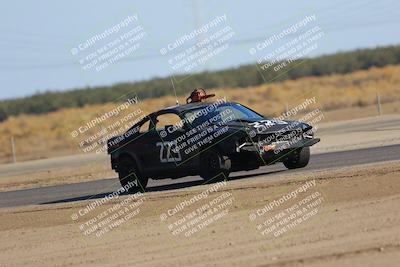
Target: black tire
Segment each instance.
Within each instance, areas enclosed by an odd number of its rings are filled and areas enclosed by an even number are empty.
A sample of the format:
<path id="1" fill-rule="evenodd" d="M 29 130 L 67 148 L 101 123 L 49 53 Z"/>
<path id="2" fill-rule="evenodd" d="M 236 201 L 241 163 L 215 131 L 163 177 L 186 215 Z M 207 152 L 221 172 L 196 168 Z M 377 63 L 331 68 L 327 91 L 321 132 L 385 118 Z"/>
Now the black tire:
<path id="1" fill-rule="evenodd" d="M 231 166 L 231 160 L 226 156 L 221 154 L 218 150 L 214 149 L 209 149 L 201 154 L 200 159 L 200 175 L 204 180 L 208 182 L 212 180 L 213 181 L 221 181 L 226 179 L 229 177 Z"/>
<path id="2" fill-rule="evenodd" d="M 283 160 L 283 163 L 287 169 L 292 169 L 302 168 L 308 165 L 310 157 L 310 148 L 308 147 L 304 147 L 299 150 L 294 151 L 290 153 L 288 157 Z"/>
<path id="3" fill-rule="evenodd" d="M 144 192 L 148 182 L 148 178 L 142 177 L 139 172 L 135 162 L 130 156 L 124 156 L 119 159 L 117 172 L 118 172 L 120 182 L 122 187 L 126 188 L 128 193 Z"/>

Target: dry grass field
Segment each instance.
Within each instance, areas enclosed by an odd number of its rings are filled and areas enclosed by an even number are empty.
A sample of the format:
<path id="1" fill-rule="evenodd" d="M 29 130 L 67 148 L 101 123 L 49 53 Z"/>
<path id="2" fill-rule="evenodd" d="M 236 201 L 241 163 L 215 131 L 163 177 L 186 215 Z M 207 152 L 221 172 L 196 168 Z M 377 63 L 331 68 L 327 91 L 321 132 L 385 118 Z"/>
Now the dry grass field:
<path id="1" fill-rule="evenodd" d="M 337 120 L 349 119 L 349 112 L 340 112 L 344 110 L 355 110 L 356 113 L 350 112 L 352 118 L 370 115 L 375 105 L 377 91 L 380 95 L 382 103 L 388 103 L 390 113 L 400 113 L 398 105 L 393 103 L 400 101 L 400 65 L 381 67 L 344 75 L 333 75 L 321 77 L 308 77 L 295 80 L 265 84 L 257 87 L 239 88 L 223 88 L 210 90 L 219 97 L 224 97 L 228 100 L 240 102 L 263 114 L 276 117 L 285 111 L 286 106 L 291 108 L 300 104 L 307 98 L 316 97 L 317 104 L 312 109 L 317 107 L 323 110 L 325 114 L 332 114 L 324 119 Z M 104 138 L 121 128 L 114 125 L 120 124 L 128 126 L 141 116 L 157 110 L 161 108 L 175 104 L 175 99 L 172 95 L 156 99 L 148 99 L 141 101 L 136 105 L 124 110 L 117 116 L 111 118 L 97 125 L 76 138 L 71 137 L 71 132 L 86 124 L 92 120 L 114 109 L 120 104 L 112 103 L 88 106 L 81 108 L 65 109 L 42 115 L 22 115 L 10 118 L 0 124 L 0 162 L 5 163 L 11 160 L 11 147 L 10 140 L 12 136 L 15 138 L 18 161 L 78 153 L 83 153 L 82 147 L 87 149 L 92 143 L 98 143 L 100 137 Z M 127 121 L 122 121 L 126 116 L 137 110 L 142 112 Z M 98 147 L 85 150 L 89 152 L 95 152 Z M 92 140 L 80 143 L 90 137 L 97 137 Z M 180 103 L 184 103 L 185 96 L 179 98 Z M 98 134 L 106 128 L 108 133 Z M 369 111 L 364 114 L 360 109 Z M 113 126 L 112 130 L 106 127 Z"/>

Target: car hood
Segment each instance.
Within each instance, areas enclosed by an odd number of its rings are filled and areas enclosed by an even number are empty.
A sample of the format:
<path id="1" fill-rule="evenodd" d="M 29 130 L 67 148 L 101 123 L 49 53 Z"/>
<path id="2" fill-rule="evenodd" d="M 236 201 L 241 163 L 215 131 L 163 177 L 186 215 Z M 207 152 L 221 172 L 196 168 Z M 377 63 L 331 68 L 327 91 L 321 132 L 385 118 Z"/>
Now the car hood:
<path id="1" fill-rule="evenodd" d="M 264 119 L 262 120 L 233 120 L 225 124 L 230 127 L 235 129 L 244 128 L 257 134 L 266 134 L 281 131 L 287 132 L 297 130 L 301 130 L 304 132 L 309 130 L 313 127 L 303 122 L 297 121 L 284 120 L 268 119 Z"/>

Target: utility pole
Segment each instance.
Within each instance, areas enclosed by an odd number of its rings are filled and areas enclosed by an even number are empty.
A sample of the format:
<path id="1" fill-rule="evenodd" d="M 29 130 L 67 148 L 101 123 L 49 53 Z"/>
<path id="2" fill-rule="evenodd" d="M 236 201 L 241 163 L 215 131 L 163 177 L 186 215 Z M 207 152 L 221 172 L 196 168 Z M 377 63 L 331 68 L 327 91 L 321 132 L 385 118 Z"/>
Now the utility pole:
<path id="1" fill-rule="evenodd" d="M 381 101 L 379 92 L 377 92 L 376 95 L 377 103 L 377 107 L 378 115 L 381 116 L 382 114 Z"/>
<path id="2" fill-rule="evenodd" d="M 16 158 L 16 154 L 15 143 L 14 136 L 12 136 L 11 139 L 12 155 L 13 163 L 16 163 L 17 162 Z"/>

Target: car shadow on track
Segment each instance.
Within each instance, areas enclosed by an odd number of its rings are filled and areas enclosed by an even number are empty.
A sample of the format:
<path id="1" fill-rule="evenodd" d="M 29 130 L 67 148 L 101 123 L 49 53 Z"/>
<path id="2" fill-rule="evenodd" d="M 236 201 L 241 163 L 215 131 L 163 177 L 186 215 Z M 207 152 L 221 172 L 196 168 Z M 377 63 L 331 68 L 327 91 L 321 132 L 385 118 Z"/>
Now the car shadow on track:
<path id="1" fill-rule="evenodd" d="M 158 186 L 154 186 L 146 188 L 146 192 L 157 192 L 173 190 L 191 187 L 194 186 L 204 185 L 205 184 L 204 180 L 195 180 L 197 181 L 184 182 L 165 185 Z M 87 195 L 78 197 L 62 199 L 58 200 L 41 203 L 41 205 L 52 204 L 67 203 L 87 200 L 91 200 L 100 199 L 114 193 L 112 192 L 105 192 L 107 193 L 102 193 L 94 195 Z M 273 174 L 285 171 L 286 170 L 276 170 L 272 171 L 269 171 L 252 174 L 241 175 L 229 177 L 229 181 L 244 179 L 251 178 L 264 175 Z M 121 196 L 128 195 L 130 193 L 122 193 Z M 211 182 L 207 184 L 215 183 L 216 182 Z"/>

